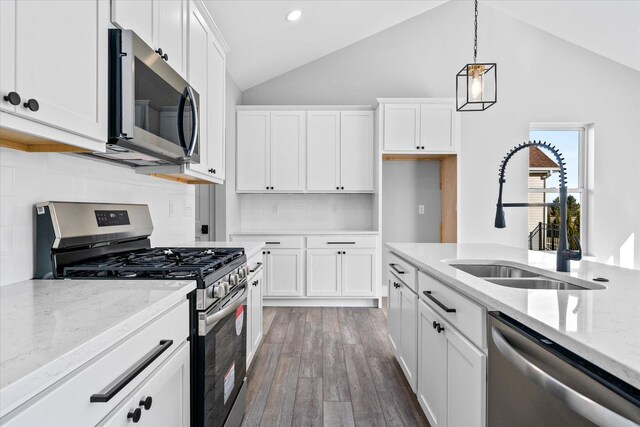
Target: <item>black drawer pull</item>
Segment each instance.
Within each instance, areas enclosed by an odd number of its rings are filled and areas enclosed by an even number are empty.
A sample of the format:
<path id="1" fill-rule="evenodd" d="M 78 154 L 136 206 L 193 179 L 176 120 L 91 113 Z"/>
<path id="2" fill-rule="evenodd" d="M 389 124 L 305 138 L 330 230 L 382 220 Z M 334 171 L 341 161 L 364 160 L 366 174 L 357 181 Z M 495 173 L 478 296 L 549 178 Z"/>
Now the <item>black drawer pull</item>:
<path id="1" fill-rule="evenodd" d="M 130 368 L 117 379 L 107 387 L 106 391 L 94 394 L 90 397 L 90 402 L 107 402 L 111 399 L 145 369 L 173 344 L 173 340 L 161 340 L 158 346 L 149 352 L 132 367 Z"/>
<path id="2" fill-rule="evenodd" d="M 258 262 L 254 268 L 249 271 L 251 273 L 255 272 L 257 270 L 262 266 L 262 262 Z M 264 252 L 263 253 L 264 255 Z"/>
<path id="3" fill-rule="evenodd" d="M 399 270 L 396 266 L 396 264 L 390 263 L 389 266 L 398 274 L 405 274 L 405 271 Z"/>
<path id="4" fill-rule="evenodd" d="M 431 291 L 423 291 L 423 294 L 432 301 L 439 307 L 444 311 L 448 313 L 455 313 L 456 309 L 448 307 L 438 300 L 433 296 Z"/>
<path id="5" fill-rule="evenodd" d="M 355 242 L 332 242 L 330 241 L 326 243 L 329 245 L 352 245 L 357 243 Z"/>
<path id="6" fill-rule="evenodd" d="M 279 245 L 282 243 L 280 242 L 273 241 L 271 242 L 265 242 L 266 245 Z"/>

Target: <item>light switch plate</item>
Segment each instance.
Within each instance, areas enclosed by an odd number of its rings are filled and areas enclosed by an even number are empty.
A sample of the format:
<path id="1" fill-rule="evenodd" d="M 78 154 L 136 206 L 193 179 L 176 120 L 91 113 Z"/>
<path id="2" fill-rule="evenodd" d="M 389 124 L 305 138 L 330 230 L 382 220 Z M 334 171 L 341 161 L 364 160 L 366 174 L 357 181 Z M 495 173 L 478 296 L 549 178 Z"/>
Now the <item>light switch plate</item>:
<path id="1" fill-rule="evenodd" d="M 423 205 L 419 205 L 418 208 L 418 213 L 421 215 L 425 213 L 425 206 Z"/>

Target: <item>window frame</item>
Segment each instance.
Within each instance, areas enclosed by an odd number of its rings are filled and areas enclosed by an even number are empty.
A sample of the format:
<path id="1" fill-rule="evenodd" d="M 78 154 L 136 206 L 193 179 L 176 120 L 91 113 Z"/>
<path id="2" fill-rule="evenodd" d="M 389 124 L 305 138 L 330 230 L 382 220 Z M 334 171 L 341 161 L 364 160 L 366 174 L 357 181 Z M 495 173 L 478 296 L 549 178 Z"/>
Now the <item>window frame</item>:
<path id="1" fill-rule="evenodd" d="M 588 174 L 589 170 L 591 138 L 592 138 L 592 124 L 584 123 L 561 122 L 557 123 L 531 123 L 529 129 L 529 136 L 532 131 L 579 131 L 578 156 L 578 187 L 567 187 L 567 194 L 576 193 L 580 194 L 580 237 L 581 247 L 584 254 L 588 254 L 588 226 L 589 220 L 588 215 L 589 209 L 588 190 L 589 178 Z M 549 188 L 528 188 L 528 194 L 537 193 L 549 193 L 554 194 L 559 193 L 559 187 L 553 187 Z"/>

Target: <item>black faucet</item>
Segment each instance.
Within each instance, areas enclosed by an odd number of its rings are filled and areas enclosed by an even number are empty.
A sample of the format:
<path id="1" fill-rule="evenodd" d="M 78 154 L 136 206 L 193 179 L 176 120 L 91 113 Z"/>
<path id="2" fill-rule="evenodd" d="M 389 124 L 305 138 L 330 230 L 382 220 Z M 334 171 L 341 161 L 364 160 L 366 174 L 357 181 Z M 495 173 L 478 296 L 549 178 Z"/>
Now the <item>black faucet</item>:
<path id="1" fill-rule="evenodd" d="M 579 239 L 574 236 L 575 241 L 579 249 L 576 251 L 569 249 L 567 230 L 567 199 L 566 172 L 564 159 L 558 149 L 546 142 L 538 141 L 530 141 L 518 145 L 508 152 L 508 153 L 501 162 L 499 174 L 499 191 L 495 221 L 495 228 L 505 228 L 506 224 L 505 222 L 504 207 L 527 207 L 531 206 L 540 207 L 560 207 L 560 225 L 556 267 L 557 271 L 562 272 L 570 272 L 570 266 L 569 261 L 573 260 L 577 261 L 582 259 L 582 252 Z M 502 198 L 503 184 L 506 182 L 505 177 L 505 169 L 508 162 L 514 154 L 522 150 L 534 146 L 549 150 L 555 157 L 560 168 L 560 173 L 559 204 L 549 203 L 503 203 Z"/>

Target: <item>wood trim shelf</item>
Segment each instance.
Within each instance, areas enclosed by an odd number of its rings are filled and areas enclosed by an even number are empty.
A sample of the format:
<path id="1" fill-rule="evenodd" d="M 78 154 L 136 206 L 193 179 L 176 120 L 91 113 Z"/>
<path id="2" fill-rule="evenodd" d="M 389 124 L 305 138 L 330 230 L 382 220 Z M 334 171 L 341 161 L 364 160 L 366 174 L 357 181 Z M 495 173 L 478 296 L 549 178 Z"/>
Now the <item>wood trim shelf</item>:
<path id="1" fill-rule="evenodd" d="M 89 152 L 89 150 L 31 135 L 4 128 L 0 128 L 0 147 L 8 148 L 26 152 Z"/>
<path id="2" fill-rule="evenodd" d="M 386 154 L 382 153 L 382 161 L 438 161 L 452 157 L 454 158 L 457 156 L 454 154 L 420 154 L 414 153 L 400 154 Z"/>
<path id="3" fill-rule="evenodd" d="M 150 176 L 184 184 L 212 184 L 214 183 L 184 174 L 169 174 L 151 173 L 147 175 Z"/>

